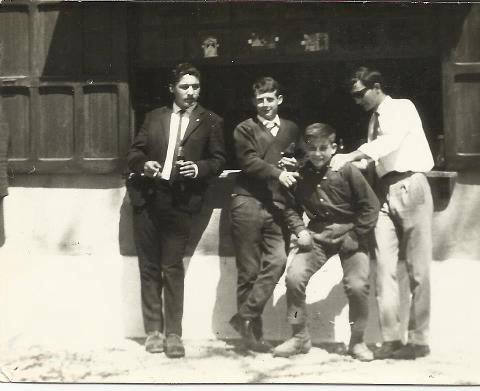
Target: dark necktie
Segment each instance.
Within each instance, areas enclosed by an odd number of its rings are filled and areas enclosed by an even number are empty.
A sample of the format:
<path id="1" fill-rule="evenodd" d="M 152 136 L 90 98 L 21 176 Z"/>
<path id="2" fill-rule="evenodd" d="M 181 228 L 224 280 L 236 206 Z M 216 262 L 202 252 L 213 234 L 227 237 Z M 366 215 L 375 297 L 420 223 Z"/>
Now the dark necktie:
<path id="1" fill-rule="evenodd" d="M 372 141 L 376 139 L 378 137 L 379 129 L 379 113 L 375 111 L 373 114 L 373 126 L 372 137 Z"/>

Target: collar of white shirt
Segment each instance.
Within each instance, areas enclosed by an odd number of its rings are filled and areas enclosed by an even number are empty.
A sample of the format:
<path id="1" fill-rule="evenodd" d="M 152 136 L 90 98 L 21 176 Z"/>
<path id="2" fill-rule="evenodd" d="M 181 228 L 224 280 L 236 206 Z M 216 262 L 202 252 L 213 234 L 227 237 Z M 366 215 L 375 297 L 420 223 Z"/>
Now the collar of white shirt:
<path id="1" fill-rule="evenodd" d="M 382 102 L 379 105 L 376 110 L 377 114 L 378 112 L 379 118 L 382 114 L 382 111 L 388 110 L 388 106 L 389 104 L 392 100 L 391 96 L 387 95 L 386 96 Z"/>
<path id="2" fill-rule="evenodd" d="M 268 128 L 268 126 L 266 125 L 273 124 L 280 128 L 280 119 L 278 115 L 276 115 L 276 116 L 273 120 L 269 120 L 264 118 L 260 116 L 257 116 L 258 120 L 266 127 Z"/>
<path id="3" fill-rule="evenodd" d="M 176 114 L 178 114 L 180 110 L 182 110 L 174 101 L 173 104 L 173 112 Z M 196 104 L 186 109 L 185 110 L 186 114 L 189 116 L 194 109 L 195 109 L 196 105 Z"/>

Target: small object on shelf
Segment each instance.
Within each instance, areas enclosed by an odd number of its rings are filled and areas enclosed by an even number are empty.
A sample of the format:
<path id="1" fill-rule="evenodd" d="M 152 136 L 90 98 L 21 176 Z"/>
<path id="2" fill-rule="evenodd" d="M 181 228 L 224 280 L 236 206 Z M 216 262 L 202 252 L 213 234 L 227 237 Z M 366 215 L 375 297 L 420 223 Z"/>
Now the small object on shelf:
<path id="1" fill-rule="evenodd" d="M 434 164 L 435 162 L 434 168 L 438 170 L 442 170 L 446 168 L 445 146 L 444 134 L 439 134 L 437 137 L 436 154 L 434 160 Z"/>
<path id="2" fill-rule="evenodd" d="M 202 45 L 203 53 L 204 58 L 208 58 L 217 57 L 218 55 L 218 48 L 220 45 L 216 36 L 211 35 L 206 37 L 203 41 Z"/>
<path id="3" fill-rule="evenodd" d="M 303 34 L 303 39 L 300 43 L 300 45 L 304 46 L 304 51 L 308 52 L 327 51 L 329 48 L 329 37 L 328 33 L 322 33 L 316 32 L 318 33 Z"/>
<path id="4" fill-rule="evenodd" d="M 253 49 L 275 49 L 280 39 L 278 36 L 268 35 L 262 35 L 255 33 L 251 33 L 250 37 L 247 42 Z"/>

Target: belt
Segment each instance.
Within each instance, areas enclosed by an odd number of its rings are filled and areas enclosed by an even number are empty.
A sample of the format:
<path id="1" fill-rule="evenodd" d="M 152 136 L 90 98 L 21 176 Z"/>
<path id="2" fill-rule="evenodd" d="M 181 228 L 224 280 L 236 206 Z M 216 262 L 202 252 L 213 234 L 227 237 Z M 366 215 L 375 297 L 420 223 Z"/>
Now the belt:
<path id="1" fill-rule="evenodd" d="M 411 171 L 401 172 L 395 171 L 391 171 L 379 179 L 383 183 L 394 183 L 400 180 L 406 179 L 407 178 L 418 172 Z"/>

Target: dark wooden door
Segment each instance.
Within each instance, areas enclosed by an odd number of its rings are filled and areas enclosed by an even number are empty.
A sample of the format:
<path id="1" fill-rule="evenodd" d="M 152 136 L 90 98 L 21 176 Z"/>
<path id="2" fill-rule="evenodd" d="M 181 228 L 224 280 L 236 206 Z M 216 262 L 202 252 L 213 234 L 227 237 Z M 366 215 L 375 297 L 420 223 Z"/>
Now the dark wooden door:
<path id="1" fill-rule="evenodd" d="M 123 4 L 101 3 L 63 3 L 19 1 L 14 3 L 3 3 L 0 7 L 0 81 L 4 116 L 10 130 L 9 165 L 14 173 L 68 173 L 81 172 L 104 173 L 120 169 L 129 142 L 130 110 L 127 77 L 126 8 Z"/>
<path id="2" fill-rule="evenodd" d="M 445 139 L 447 162 L 448 168 L 457 169 L 479 167 L 480 163 L 480 5 L 458 5 L 454 8 L 445 10 L 444 23 L 444 40 L 446 44 L 443 68 L 444 100 L 445 132 Z"/>

